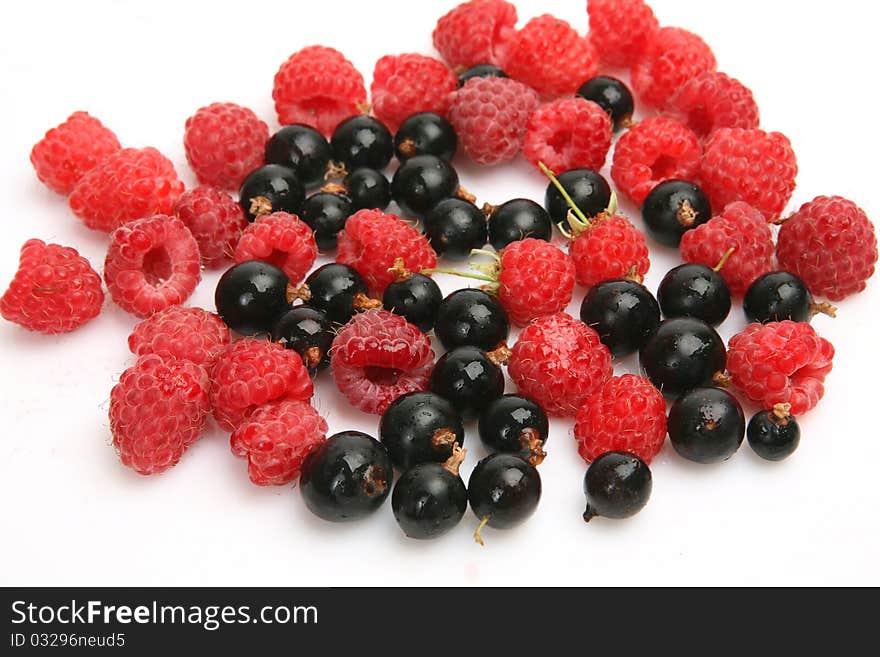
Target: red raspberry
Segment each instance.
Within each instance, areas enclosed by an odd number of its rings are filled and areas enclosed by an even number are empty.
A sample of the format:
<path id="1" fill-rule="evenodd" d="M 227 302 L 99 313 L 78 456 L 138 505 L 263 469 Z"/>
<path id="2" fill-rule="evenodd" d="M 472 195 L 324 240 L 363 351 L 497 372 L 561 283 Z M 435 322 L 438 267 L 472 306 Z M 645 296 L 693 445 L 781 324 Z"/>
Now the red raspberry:
<path id="1" fill-rule="evenodd" d="M 174 207 L 174 213 L 189 229 L 198 244 L 202 264 L 206 267 L 222 265 L 233 256 L 235 247 L 241 234 L 248 225 L 242 207 L 229 194 L 209 186 L 199 186 L 183 193 Z"/>
<path id="2" fill-rule="evenodd" d="M 376 210 L 362 210 L 348 218 L 344 230 L 339 234 L 336 261 L 354 268 L 363 276 L 373 295 L 380 298 L 389 284 L 394 280 L 395 275 L 391 270 L 398 258 L 403 258 L 405 270 L 416 272 L 436 267 L 437 258 L 426 237 L 397 216 Z"/>
<path id="3" fill-rule="evenodd" d="M 406 394 L 427 389 L 434 362 L 434 354 L 429 337 L 398 315 L 382 310 L 373 310 L 358 315 L 342 328 L 333 343 L 331 351 L 331 366 L 338 389 L 356 407 L 364 412 L 381 415 L 393 401 Z"/>
<path id="4" fill-rule="evenodd" d="M 299 476 L 303 461 L 314 447 L 324 441 L 328 427 L 327 422 L 306 402 L 291 400 L 270 403 L 255 410 L 251 416 L 237 428 L 231 437 L 231 447 L 234 455 L 248 459 L 248 474 L 251 481 L 258 486 L 282 486 L 294 482 Z"/>
<path id="5" fill-rule="evenodd" d="M 193 293 L 201 278 L 198 247 L 196 241 L 183 223 L 175 217 L 158 215 L 126 224 L 113 232 L 105 262 L 104 277 L 112 299 L 123 309 L 139 317 L 147 317 L 170 306 L 182 304 Z"/>
<path id="6" fill-rule="evenodd" d="M 295 351 L 286 349 L 280 344 L 252 338 L 244 338 L 230 344 L 220 353 L 212 372 L 211 400 L 215 419 L 225 429 L 233 433 L 257 408 L 274 401 L 291 400 L 308 402 L 313 394 L 313 382 L 301 358 Z"/>
<path id="7" fill-rule="evenodd" d="M 232 103 L 215 103 L 200 109 L 185 122 L 184 145 L 188 162 L 200 183 L 224 189 L 238 190 L 243 180 L 249 173 L 263 165 L 265 156 L 265 147 L 269 137 L 269 127 L 249 109 Z"/>
<path id="8" fill-rule="evenodd" d="M 724 128 L 757 129 L 760 123 L 760 113 L 752 92 L 739 81 L 722 73 L 707 71 L 695 77 L 685 84 L 672 98 L 667 107 L 667 111 L 673 116 L 689 126 L 700 139 L 704 139 L 717 129 Z"/>
<path id="9" fill-rule="evenodd" d="M 159 214 L 171 214 L 175 203 L 184 191 L 184 185 L 179 179 L 172 163 L 154 148 L 134 149 L 129 148 L 110 155 L 78 181 L 69 198 L 70 209 L 90 228 L 109 233 L 127 222 Z"/>
<path id="10" fill-rule="evenodd" d="M 503 68 L 510 77 L 531 87 L 545 97 L 572 96 L 583 83 L 597 74 L 598 66 L 596 53 L 589 41 L 578 33 L 570 24 L 551 15 L 546 14 L 531 20 L 511 38 Z"/>
<path id="11" fill-rule="evenodd" d="M 561 313 L 538 319 L 522 332 L 513 350 L 508 369 L 520 392 L 538 402 L 545 411 L 551 415 L 573 417 L 591 394 L 600 389 L 613 373 L 611 355 L 607 347 L 603 345 L 596 331 L 568 315 Z"/>
<path id="12" fill-rule="evenodd" d="M 587 5 L 589 16 L 589 39 L 597 51 L 600 59 L 607 66 L 617 68 L 626 68 L 632 66 L 638 59 L 644 50 L 649 39 L 659 27 L 659 23 L 650 7 L 642 0 L 588 0 Z"/>
<path id="13" fill-rule="evenodd" d="M 151 316 L 137 325 L 128 339 L 129 350 L 137 356 L 156 354 L 167 360 L 174 359 L 185 360 L 210 369 L 231 339 L 230 330 L 217 315 L 198 308 L 185 308 L 178 306 L 172 306 Z"/>
<path id="14" fill-rule="evenodd" d="M 81 111 L 74 113 L 62 124 L 48 131 L 43 139 L 32 148 L 30 159 L 40 181 L 59 194 L 68 195 L 83 175 L 97 166 L 104 158 L 121 150 L 121 146 L 115 134 L 107 128 L 97 119 Z"/>
<path id="15" fill-rule="evenodd" d="M 535 91 L 516 81 L 504 78 L 472 78 L 454 95 L 449 111 L 449 117 L 464 150 L 475 163 L 489 166 L 512 160 L 519 154 L 524 142 L 529 116 L 540 102 Z"/>
<path id="16" fill-rule="evenodd" d="M 254 223 L 249 224 L 241 236 L 235 249 L 235 262 L 240 263 L 252 260 L 260 260 L 271 263 L 283 270 L 294 286 L 300 283 L 312 267 L 319 254 L 312 229 L 296 216 L 282 212 L 261 216 Z"/>
<path id="17" fill-rule="evenodd" d="M 649 464 L 661 451 L 667 435 L 666 403 L 662 394 L 648 379 L 638 376 L 626 375 L 608 380 L 601 389 L 589 397 L 578 412 L 574 433 L 581 455 L 587 463 L 591 463 L 604 454 L 613 451 L 627 452 L 637 456 Z"/>
<path id="18" fill-rule="evenodd" d="M 681 255 L 686 262 L 700 264 L 713 268 L 722 263 L 720 272 L 734 295 L 742 296 L 756 279 L 774 270 L 774 249 L 772 233 L 769 225 L 761 213 L 745 203 L 737 202 L 727 206 L 721 214 L 694 230 L 687 232 L 681 242 Z M 724 257 L 732 251 L 725 263 Z"/>
<path id="19" fill-rule="evenodd" d="M 698 138 L 688 127 L 674 120 L 660 117 L 652 117 L 636 125 L 621 137 L 615 149 L 611 174 L 619 190 L 639 206 L 655 187 L 666 180 L 674 179 L 695 180 L 699 174 L 702 151 Z"/>
<path id="20" fill-rule="evenodd" d="M 547 104 L 534 111 L 529 119 L 523 150 L 524 156 L 535 165 L 541 162 L 558 172 L 581 168 L 593 169 L 597 171 L 603 167 L 610 149 L 613 135 L 611 117 L 596 103 L 580 98 L 558 100 Z"/>
<path id="21" fill-rule="evenodd" d="M 711 48 L 698 36 L 683 29 L 672 27 L 666 27 L 658 30 L 649 38 L 643 53 L 633 65 L 632 80 L 634 89 L 645 103 L 654 107 L 663 108 L 674 94 L 687 82 L 702 73 L 716 70 L 717 63 Z"/>
<path id="22" fill-rule="evenodd" d="M 650 269 L 650 258 L 644 235 L 634 227 L 627 218 L 619 215 L 602 215 L 585 224 L 575 218 L 570 218 L 573 238 L 570 245 L 570 255 L 574 263 L 578 284 L 588 289 L 604 281 L 628 277 L 643 279 Z"/>
<path id="23" fill-rule="evenodd" d="M 5 320 L 16 323 L 29 330 L 47 334 L 69 333 L 83 325 L 98 315 L 103 305 L 104 295 L 100 277 L 86 260 L 75 249 L 53 244 L 46 244 L 40 240 L 33 239 L 26 242 L 21 250 L 19 268 L 8 289 L 0 300 L 0 313 Z"/>
<path id="24" fill-rule="evenodd" d="M 123 464 L 143 475 L 159 474 L 176 465 L 184 453 L 200 436 L 206 416 L 210 409 L 209 398 L 210 379 L 205 369 L 191 362 L 179 360 L 167 361 L 157 355 L 146 355 L 137 360 L 137 364 L 124 372 L 111 394 L 109 417 L 114 444 Z"/>
<path id="25" fill-rule="evenodd" d="M 361 108 L 366 102 L 366 91 L 362 75 L 357 70 L 338 50 L 322 46 L 309 46 L 295 53 L 281 66 L 274 79 L 273 98 L 281 125 L 298 124 L 310 125 L 329 137 L 341 122 L 350 117 L 361 113 Z"/>
<path id="26" fill-rule="evenodd" d="M 478 64 L 501 64 L 507 41 L 514 35 L 517 18 L 517 10 L 513 5 L 503 0 L 471 0 L 457 6 L 440 19 L 433 33 L 433 42 L 437 50 L 450 67 L 466 69 Z"/>
<path id="27" fill-rule="evenodd" d="M 832 344 L 819 336 L 809 324 L 787 321 L 764 325 L 752 324 L 730 341 L 727 367 L 735 386 L 755 402 L 761 404 L 764 409 L 772 409 L 779 404 L 791 404 L 791 413 L 797 416 L 805 414 L 817 406 L 824 395 L 824 381 L 833 368 L 834 348 Z"/>
<path id="28" fill-rule="evenodd" d="M 454 73 L 444 64 L 438 60 L 418 54 L 386 55 L 376 63 L 371 88 L 372 103 L 375 116 L 385 123 L 392 133 L 396 132 L 400 123 L 413 114 L 420 112 L 433 112 L 446 116 L 450 102 L 450 95 L 457 89 L 457 79 Z"/>
<path id="29" fill-rule="evenodd" d="M 786 207 L 796 186 L 795 181 L 798 170 L 797 161 L 788 138 L 779 132 L 767 133 L 761 130 L 725 129 L 716 130 L 706 143 L 701 165 L 700 176 L 703 189 L 709 197 L 713 207 L 720 208 L 735 201 L 744 201 L 762 212 L 769 219 L 778 217 Z"/>
<path id="30" fill-rule="evenodd" d="M 878 248 L 874 227 L 862 209 L 852 202 L 840 197 L 819 197 L 805 205 L 784 223 L 778 237 L 777 256 L 782 267 L 800 277 L 815 294 L 839 301 L 853 294 L 864 291 L 878 261 Z"/>

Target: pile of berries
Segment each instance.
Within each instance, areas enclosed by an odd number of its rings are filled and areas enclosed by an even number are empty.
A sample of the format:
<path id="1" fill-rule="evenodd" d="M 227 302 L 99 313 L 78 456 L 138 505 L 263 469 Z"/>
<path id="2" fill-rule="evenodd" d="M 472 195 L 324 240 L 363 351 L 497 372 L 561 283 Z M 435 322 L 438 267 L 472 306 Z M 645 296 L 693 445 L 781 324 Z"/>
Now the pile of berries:
<path id="1" fill-rule="evenodd" d="M 227 102 L 201 108 L 185 121 L 184 150 L 200 186 L 186 191 L 170 160 L 153 148 L 124 148 L 111 130 L 85 112 L 76 112 L 34 146 L 30 159 L 41 182 L 69 199 L 70 210 L 88 227 L 110 235 L 102 277 L 73 249 L 32 239 L 22 247 L 20 269 L 0 302 L 3 318 L 47 335 L 74 331 L 100 314 L 105 288 L 116 305 L 142 320 L 127 339 L 135 360 L 110 393 L 112 441 L 123 464 L 143 475 L 161 474 L 179 462 L 213 415 L 256 486 L 299 484 L 304 503 L 316 516 L 335 522 L 358 520 L 378 510 L 388 496 L 400 528 L 412 539 L 434 539 L 458 525 L 470 504 L 477 528 L 509 529 L 529 519 L 539 504 L 550 417 L 573 419 L 575 440 L 585 463 L 586 518 L 628 518 L 643 509 L 652 491 L 651 463 L 669 438 L 676 453 L 699 464 L 726 461 L 747 441 L 760 457 L 778 462 L 793 454 L 800 440 L 797 418 L 820 404 L 835 350 L 809 323 L 816 313 L 834 314 L 834 303 L 865 289 L 879 256 L 873 226 L 859 206 L 838 196 L 821 196 L 784 217 L 795 187 L 797 160 L 787 137 L 761 128 L 758 107 L 747 86 L 718 70 L 712 50 L 697 35 L 661 24 L 643 0 L 588 0 L 589 34 L 548 14 L 517 27 L 517 9 L 505 0 L 469 0 L 439 19 L 432 38 L 442 60 L 410 52 L 378 60 L 368 94 L 363 77 L 341 52 L 325 46 L 304 47 L 280 66 L 271 92 L 282 128 L 275 133 L 249 109 Z M 543 205 L 524 197 L 482 207 L 460 184 L 455 155 L 493 167 L 523 155 L 548 182 Z M 319 372 L 329 368 L 338 391 L 358 410 L 381 417 L 376 437 L 353 431 L 334 433 L 311 403 Z M 655 295 L 642 284 L 650 267 L 649 244 L 680 250 L 684 264 L 667 274 Z M 216 312 L 183 306 L 200 282 L 203 268 L 226 268 L 215 290 Z M 488 452 L 465 484 L 459 473 L 470 421 Z M 716 331 L 739 298 L 750 324 L 726 346 Z M 431 275 L 452 273 L 482 282 L 444 297 Z M 643 375 L 614 376 L 616 361 L 637 354 Z M 618 208 L 618 194 L 641 207 L 642 231 Z M 634 93 L 619 79 L 598 74 L 607 67 L 628 68 Z M 578 287 L 586 294 L 578 319 L 565 313 Z M 737 394 L 761 409 L 748 423 Z M 505 366 L 518 394 L 505 395 Z M 635 121 L 637 99 L 652 117 Z M 609 160 L 613 185 L 598 173 Z M 320 253 L 336 259 L 316 268 Z"/>

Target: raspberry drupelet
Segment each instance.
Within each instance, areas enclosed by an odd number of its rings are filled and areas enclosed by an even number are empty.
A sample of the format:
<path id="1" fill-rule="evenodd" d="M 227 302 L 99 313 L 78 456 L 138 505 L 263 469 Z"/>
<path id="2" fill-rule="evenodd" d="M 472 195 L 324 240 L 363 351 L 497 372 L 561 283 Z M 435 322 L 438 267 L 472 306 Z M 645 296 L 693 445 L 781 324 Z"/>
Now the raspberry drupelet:
<path id="1" fill-rule="evenodd" d="M 760 112 L 751 91 L 737 80 L 719 72 L 708 71 L 695 77 L 678 90 L 666 107 L 667 113 L 684 123 L 701 139 L 705 139 L 716 130 L 723 128 L 756 129 L 760 123 Z"/>
<path id="2" fill-rule="evenodd" d="M 236 263 L 257 260 L 270 263 L 280 268 L 288 277 L 291 284 L 296 285 L 302 281 L 311 269 L 319 254 L 312 229 L 295 215 L 278 212 L 273 214 L 259 217 L 255 222 L 247 226 L 237 243 L 234 254 Z"/>
<path id="3" fill-rule="evenodd" d="M 450 95 L 457 87 L 457 79 L 454 73 L 443 63 L 433 58 L 418 54 L 409 53 L 400 55 L 387 55 L 378 60 L 375 67 L 371 89 L 371 96 L 374 114 L 394 133 L 402 122 L 413 114 L 421 112 L 433 112 L 442 116 L 446 115 L 449 107 Z"/>
<path id="4" fill-rule="evenodd" d="M 587 7 L 589 18 L 589 39 L 595 48 L 602 63 L 610 67 L 623 68 L 632 66 L 643 52 L 650 38 L 659 28 L 659 23 L 652 10 L 643 0 L 588 0 Z"/>
<path id="5" fill-rule="evenodd" d="M 440 18 L 433 33 L 433 43 L 449 67 L 466 69 L 481 64 L 498 64 L 502 62 L 507 43 L 514 34 L 517 20 L 517 12 L 515 6 L 503 0 L 470 0 L 459 5 Z"/>
<path id="6" fill-rule="evenodd" d="M 221 266 L 232 258 L 238 239 L 248 224 L 241 206 L 227 193 L 209 186 L 199 186 L 183 193 L 174 206 L 174 213 L 188 228 L 198 244 L 201 261 L 205 267 Z"/>
<path id="7" fill-rule="evenodd" d="M 716 71 L 717 64 L 714 54 L 709 46 L 698 36 L 681 28 L 665 27 L 654 32 L 647 40 L 645 48 L 632 67 L 632 80 L 634 89 L 644 103 L 657 108 L 663 108 L 672 96 L 686 83 L 701 73 Z"/>
<path id="8" fill-rule="evenodd" d="M 178 306 L 173 306 L 155 314 L 138 324 L 128 338 L 129 350 L 137 356 L 156 354 L 166 360 L 174 359 L 188 361 L 210 369 L 221 353 L 231 340 L 230 330 L 217 315 L 198 308 L 185 308 Z"/>
<path id="9" fill-rule="evenodd" d="M 529 118 L 523 149 L 524 156 L 536 167 L 541 161 L 552 169 L 558 171 L 585 168 L 597 171 L 603 167 L 610 149 L 613 135 L 611 118 L 597 103 L 578 98 L 558 100 L 544 105 L 533 112 Z"/>

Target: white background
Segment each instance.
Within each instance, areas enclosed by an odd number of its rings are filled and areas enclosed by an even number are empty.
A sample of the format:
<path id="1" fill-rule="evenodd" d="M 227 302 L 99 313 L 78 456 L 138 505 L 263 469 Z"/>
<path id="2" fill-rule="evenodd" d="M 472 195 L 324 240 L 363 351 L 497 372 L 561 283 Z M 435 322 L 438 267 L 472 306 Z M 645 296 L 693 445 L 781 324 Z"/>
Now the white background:
<path id="1" fill-rule="evenodd" d="M 668 445 L 654 463 L 654 495 L 648 508 L 631 523 L 581 522 L 584 465 L 577 455 L 569 422 L 554 421 L 539 513 L 513 533 L 485 532 L 486 548 L 477 547 L 470 536 L 477 520 L 469 511 L 459 529 L 432 545 L 405 541 L 387 506 L 365 523 L 328 526 L 309 514 L 293 488 L 259 489 L 248 482 L 245 463 L 230 455 L 227 436 L 213 428 L 168 474 L 147 480 L 121 467 L 110 444 L 107 416 L 109 392 L 121 371 L 132 363 L 125 340 L 136 321 L 108 302 L 101 317 L 74 335 L 47 339 L 1 323 L 0 456 L 0 585 L 61 585 L 535 585 L 880 584 L 880 498 L 876 489 L 880 442 L 876 417 L 878 289 L 876 279 L 866 293 L 841 305 L 839 319 L 818 318 L 814 325 L 838 347 L 837 357 L 823 405 L 802 421 L 803 443 L 795 457 L 780 466 L 763 463 L 746 447 L 724 466 L 702 467 L 682 462 Z M 38 184 L 27 159 L 32 144 L 74 110 L 87 109 L 116 131 L 125 146 L 154 146 L 173 159 L 188 186 L 194 182 L 181 148 L 184 120 L 197 108 L 214 101 L 234 101 L 251 107 L 277 128 L 271 101 L 272 76 L 282 61 L 301 46 L 319 42 L 340 48 L 369 79 L 375 59 L 388 52 L 432 52 L 430 35 L 437 18 L 454 3 L 379 0 L 320 2 L 105 2 L 20 2 L 7 12 L 0 54 L 3 115 L 0 157 L 4 236 L 0 243 L 0 286 L 13 277 L 21 244 L 31 236 L 75 246 L 100 270 L 108 238 L 83 227 L 60 198 Z M 786 131 L 799 155 L 801 174 L 791 209 L 821 193 L 848 195 L 877 217 L 878 122 L 876 9 L 858 0 L 823 2 L 655 0 L 653 7 L 664 24 L 685 26 L 702 35 L 717 53 L 720 69 L 741 78 L 757 95 L 765 128 Z M 463 183 L 483 201 L 499 202 L 523 194 L 541 200 L 545 181 L 523 161 L 491 172 L 460 164 Z M 317 406 L 335 431 L 354 428 L 375 434 L 378 420 L 347 408 L 326 373 L 318 382 Z M 521 21 L 550 9 L 585 31 L 584 1 L 518 1 Z M 653 289 L 676 261 L 674 253 L 657 247 L 648 284 Z M 211 308 L 217 273 L 208 274 L 190 303 Z M 483 453 L 471 429 L 465 477 Z M 738 307 L 722 331 L 727 339 L 745 325 Z M 636 369 L 627 360 L 617 373 Z M 459 285 L 446 279 L 445 292 Z"/>

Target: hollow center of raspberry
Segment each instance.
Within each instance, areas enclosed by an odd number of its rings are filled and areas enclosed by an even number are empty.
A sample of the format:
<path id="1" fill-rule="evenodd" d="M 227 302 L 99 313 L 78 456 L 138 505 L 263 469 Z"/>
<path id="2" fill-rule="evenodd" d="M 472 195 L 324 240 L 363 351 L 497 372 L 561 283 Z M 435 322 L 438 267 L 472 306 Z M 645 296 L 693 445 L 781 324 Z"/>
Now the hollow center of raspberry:
<path id="1" fill-rule="evenodd" d="M 403 371 L 391 368 L 387 368 L 374 366 L 367 366 L 365 369 L 365 376 L 371 383 L 382 386 L 387 386 L 396 385 L 404 374 Z"/>
<path id="2" fill-rule="evenodd" d="M 150 251 L 144 256 L 143 263 L 143 270 L 147 283 L 153 286 L 159 286 L 170 278 L 172 274 L 172 266 L 170 257 L 167 251 L 164 247 L 159 247 Z"/>
<path id="3" fill-rule="evenodd" d="M 678 161 L 677 159 L 667 155 L 660 155 L 655 161 L 651 168 L 654 180 L 668 179 L 676 177 L 678 166 Z"/>
<path id="4" fill-rule="evenodd" d="M 711 131 L 713 126 L 713 122 L 705 107 L 697 107 L 689 112 L 688 117 L 688 124 L 697 135 L 698 137 L 703 138 L 707 136 Z"/>
<path id="5" fill-rule="evenodd" d="M 289 254 L 283 251 L 274 249 L 269 256 L 263 259 L 264 260 L 277 267 L 283 270 Z"/>

